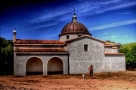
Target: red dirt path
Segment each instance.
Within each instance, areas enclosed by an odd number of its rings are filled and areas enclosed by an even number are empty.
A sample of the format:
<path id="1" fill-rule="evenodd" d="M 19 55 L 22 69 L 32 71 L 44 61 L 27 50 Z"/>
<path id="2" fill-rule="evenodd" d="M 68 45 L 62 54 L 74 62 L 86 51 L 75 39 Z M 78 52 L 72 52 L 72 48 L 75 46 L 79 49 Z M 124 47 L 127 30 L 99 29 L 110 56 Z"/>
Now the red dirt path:
<path id="1" fill-rule="evenodd" d="M 17 77 L 13 76 L 0 76 L 0 90 L 136 90 L 136 71 L 125 71 L 127 72 L 109 73 L 100 73 L 94 74 L 94 76 L 93 78 L 89 78 L 89 75 L 87 75 L 87 80 L 83 80 L 81 76 L 82 75 L 52 75 L 40 76 L 42 75 L 34 76 Z"/>

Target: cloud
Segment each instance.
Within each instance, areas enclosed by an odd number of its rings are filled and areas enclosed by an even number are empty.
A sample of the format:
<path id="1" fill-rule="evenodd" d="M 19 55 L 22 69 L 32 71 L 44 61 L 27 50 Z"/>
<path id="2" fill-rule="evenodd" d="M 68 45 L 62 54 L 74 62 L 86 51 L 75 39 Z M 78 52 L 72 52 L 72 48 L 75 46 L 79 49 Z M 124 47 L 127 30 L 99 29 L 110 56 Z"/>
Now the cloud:
<path id="1" fill-rule="evenodd" d="M 110 33 L 106 32 L 104 33 L 102 34 L 105 35 L 109 34 Z"/>
<path id="2" fill-rule="evenodd" d="M 80 8 L 78 8 L 79 10 L 78 11 L 84 15 L 90 15 L 88 16 L 97 14 L 102 13 L 108 11 L 119 9 L 133 6 L 136 5 L 136 1 L 132 0 L 131 1 L 129 0 L 105 0 L 103 1 L 104 0 L 100 1 L 91 0 L 93 1 L 89 0 L 91 1 L 87 0 L 89 1 L 86 0 L 86 2 L 82 2 L 76 5 L 76 6 Z"/>
<path id="3" fill-rule="evenodd" d="M 125 38 L 129 36 L 125 35 L 123 37 Z"/>
<path id="4" fill-rule="evenodd" d="M 112 35 L 114 36 L 110 36 L 110 38 L 116 38 L 120 36 Z"/>
<path id="5" fill-rule="evenodd" d="M 105 8 L 99 12 L 111 11 L 110 10 L 120 9 L 126 7 L 128 7 L 136 5 L 136 1 L 130 1 L 132 2 L 126 1 L 122 1 L 120 0 L 120 1 L 113 3 L 109 3 L 109 4 L 104 6 Z M 110 7 L 113 6 L 114 5 L 114 7 Z"/>
<path id="6" fill-rule="evenodd" d="M 105 40 L 110 39 L 110 40 L 113 39 L 120 37 L 116 35 L 111 35 L 113 36 L 108 36 L 101 38 Z"/>
<path id="7" fill-rule="evenodd" d="M 125 25 L 127 25 L 131 24 L 136 23 L 136 20 L 128 20 L 130 21 L 125 21 L 113 23 L 100 26 L 96 26 L 96 27 L 89 28 L 90 31 L 100 30 L 109 28 L 114 27 Z"/>
<path id="8" fill-rule="evenodd" d="M 123 13 L 121 14 L 129 15 L 131 13 Z"/>
<path id="9" fill-rule="evenodd" d="M 55 21 L 57 17 L 57 20 L 59 17 L 59 21 L 64 21 L 69 19 L 69 16 L 70 14 L 72 18 L 73 7 L 74 8 L 75 6 L 76 10 L 76 14 L 77 13 L 79 14 L 76 16 L 84 15 L 93 15 L 105 12 L 105 11 L 114 10 L 112 9 L 117 9 L 125 7 L 130 7 L 128 6 L 136 5 L 136 1 L 133 1 L 129 2 L 131 1 L 115 0 L 105 0 L 99 1 L 89 0 L 91 1 L 87 0 L 81 0 L 79 1 L 74 1 L 67 3 L 69 4 L 62 5 L 59 6 L 55 8 L 51 8 L 47 9 L 37 12 L 34 13 L 29 16 L 29 20 L 26 22 L 31 23 L 41 23 L 42 21 L 51 20 L 51 22 L 53 18 Z M 76 6 L 75 4 L 76 2 Z M 67 7 L 65 6 L 67 5 Z M 113 6 L 114 4 L 114 8 Z"/>
<path id="10" fill-rule="evenodd" d="M 19 30 L 23 29 L 22 32 L 28 31 L 28 30 L 32 31 L 31 30 L 50 31 L 50 27 L 53 27 L 59 25 L 63 25 L 61 24 L 63 23 L 59 24 L 58 23 L 69 20 L 71 17 L 72 19 L 73 10 L 74 6 L 76 9 L 77 17 L 80 16 L 84 17 L 84 15 L 89 16 L 99 14 L 107 11 L 111 11 L 117 9 L 129 7 L 136 5 L 136 1 L 134 0 L 75 0 L 71 0 L 64 4 L 62 4 L 60 3 L 57 7 L 55 6 L 51 6 L 51 8 L 43 4 L 41 4 L 45 6 L 43 8 L 42 6 L 42 10 L 38 9 L 40 7 L 37 7 L 37 10 L 31 13 L 27 12 L 26 15 L 24 12 L 22 16 L 26 16 L 25 17 L 23 20 L 18 18 L 15 22 L 19 22 L 17 28 Z M 130 21 L 125 21 L 114 23 L 109 24 L 96 27 L 90 28 L 89 30 L 91 31 L 96 30 L 100 30 L 113 27 L 130 24 L 135 23 L 136 23 L 136 20 L 128 20 Z M 13 23 L 9 25 L 5 25 L 4 28 L 2 27 L 5 23 L 2 22 L 0 26 L 0 34 L 6 30 L 7 31 L 11 30 L 12 27 L 16 27 L 17 26 Z M 130 12 L 124 12 L 124 14 L 128 14 Z M 102 35 L 105 35 L 106 37 L 107 33 L 106 33 Z M 39 6 L 41 7 L 41 5 Z M 51 37 L 50 35 L 49 37 Z M 113 36 L 112 38 L 114 38 Z M 19 26 L 20 25 L 22 26 Z M 10 29 L 9 27 L 10 26 Z"/>
<path id="11" fill-rule="evenodd" d="M 114 10 L 115 9 L 119 9 L 124 7 L 128 7 L 131 6 L 136 5 L 136 1 L 131 1 L 115 0 L 103 0 L 105 1 L 101 0 L 103 1 L 87 0 L 81 0 L 79 1 L 74 1 L 67 3 L 69 4 L 62 5 L 56 8 L 49 9 L 45 9 L 45 10 L 39 12 L 39 13 L 37 12 L 31 15 L 32 16 L 30 17 L 34 17 L 32 15 L 36 15 L 35 18 L 36 17 L 35 19 L 33 18 L 28 22 L 37 22 L 41 20 L 45 20 L 54 18 L 60 16 L 59 19 L 60 20 L 64 20 L 69 19 L 66 17 L 70 17 L 68 16 L 73 14 L 69 14 L 73 12 L 73 8 L 75 7 L 76 9 L 76 13 L 78 13 L 78 16 L 88 15 L 90 15 L 88 16 L 93 15 L 105 12 L 106 11 Z M 114 8 L 113 6 L 114 4 Z"/>
<path id="12" fill-rule="evenodd" d="M 30 27 L 34 29 L 45 28 L 51 27 L 57 25 L 58 23 L 59 22 L 55 21 L 51 20 L 53 21 L 43 21 L 30 24 L 29 23 L 27 27 Z"/>
<path id="13" fill-rule="evenodd" d="M 30 21 L 29 19 L 29 23 L 37 22 L 35 23 L 37 23 L 41 21 L 52 20 L 56 20 L 57 18 L 57 22 L 59 17 L 59 21 L 62 21 L 66 19 L 68 14 L 71 12 L 71 9 L 68 8 L 68 9 L 61 6 L 60 7 L 49 9 L 47 11 L 47 9 L 44 11 L 40 12 L 40 13 L 37 17 L 37 13 L 35 16 L 31 16 L 33 17 Z M 60 8 L 61 8 L 61 9 L 60 10 Z M 35 19 L 35 17 L 36 17 L 36 18 Z"/>

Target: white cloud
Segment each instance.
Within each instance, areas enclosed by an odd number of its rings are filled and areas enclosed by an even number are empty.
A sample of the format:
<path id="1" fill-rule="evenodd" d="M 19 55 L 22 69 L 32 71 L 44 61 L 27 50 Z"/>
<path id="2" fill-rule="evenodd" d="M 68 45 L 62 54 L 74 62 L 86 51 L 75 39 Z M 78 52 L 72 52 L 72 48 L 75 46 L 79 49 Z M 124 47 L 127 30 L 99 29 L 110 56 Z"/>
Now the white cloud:
<path id="1" fill-rule="evenodd" d="M 78 12 L 78 16 L 80 16 L 80 14 L 88 15 L 92 15 L 105 12 L 106 11 L 114 10 L 115 9 L 119 9 L 124 7 L 128 7 L 131 6 L 136 5 L 136 1 L 131 1 L 115 0 L 101 0 L 103 1 L 99 0 L 101 1 L 89 0 L 82 0 L 78 1 L 75 1 L 71 2 L 68 4 L 59 6 L 59 7 L 51 9 L 47 9 L 43 11 L 39 12 L 39 17 L 38 15 L 37 17 L 34 21 L 32 17 L 32 20 L 29 21 L 34 22 L 38 21 L 37 22 L 41 20 L 51 19 L 52 18 L 63 15 L 68 15 L 69 17 L 68 13 L 74 12 L 73 11 L 74 6 L 76 9 L 77 14 Z M 34 15 L 36 14 L 37 15 L 37 13 L 33 14 Z M 67 7 L 64 6 L 68 5 L 67 6 Z M 114 6 L 114 7 L 112 6 L 113 4 Z M 60 20 L 62 18 L 61 16 Z M 75 4 L 76 2 L 76 6 Z"/>
<path id="2" fill-rule="evenodd" d="M 119 1 L 120 2 L 115 2 L 116 5 L 113 7 L 108 7 L 102 11 L 101 12 L 112 10 L 118 9 L 122 8 L 136 5 L 136 1 L 129 2 L 125 2 Z"/>
<path id="3" fill-rule="evenodd" d="M 124 38 L 129 36 L 126 35 L 123 36 Z"/>
<path id="4" fill-rule="evenodd" d="M 83 15 L 93 15 L 101 13 L 108 11 L 115 10 L 116 9 L 120 9 L 126 7 L 128 7 L 136 5 L 136 1 L 132 0 L 134 1 L 125 0 L 127 1 L 121 0 L 111 0 L 97 1 L 90 1 L 88 0 L 87 4 L 86 2 L 84 2 L 80 3 L 75 6 L 79 7 L 78 10 L 80 13 L 86 13 Z M 126 14 L 131 14 L 129 13 L 123 13 Z M 113 6 L 114 4 L 114 8 Z"/>
<path id="5" fill-rule="evenodd" d="M 110 39 L 108 40 L 114 39 L 120 37 L 116 35 L 113 35 L 108 37 L 104 37 L 101 39 L 107 39 L 105 40 Z"/>
<path id="6" fill-rule="evenodd" d="M 128 20 L 130 21 L 125 21 L 113 23 L 100 26 L 89 28 L 90 31 L 93 31 L 98 30 L 105 29 L 109 28 L 114 27 L 125 25 L 136 23 L 136 20 Z"/>
<path id="7" fill-rule="evenodd" d="M 110 36 L 110 38 L 116 38 L 120 36 L 112 35 L 114 36 Z"/>
<path id="8" fill-rule="evenodd" d="M 104 33 L 102 34 L 105 35 L 109 34 L 110 33 L 106 32 Z"/>
<path id="9" fill-rule="evenodd" d="M 121 14 L 127 15 L 131 14 L 129 13 L 123 13 Z"/>
<path id="10" fill-rule="evenodd" d="M 63 16 L 62 17 L 58 17 L 60 18 L 58 19 L 62 21 L 68 19 L 69 15 L 68 13 L 72 13 L 73 12 L 73 8 L 71 7 L 76 7 L 76 12 L 78 15 L 76 16 L 85 15 L 93 15 L 105 12 L 106 11 L 114 10 L 115 9 L 119 9 L 124 7 L 128 7 L 134 5 L 136 5 L 136 1 L 130 1 L 114 0 L 106 0 L 102 1 L 104 0 L 100 1 L 88 0 L 83 1 L 85 0 L 82 0 L 78 1 L 74 1 L 68 4 L 59 6 L 59 7 L 51 9 L 46 9 L 42 11 L 37 14 L 38 13 L 35 13 L 29 16 L 34 18 L 30 19 L 32 20 L 28 20 L 30 24 L 32 22 L 38 22 L 36 23 L 43 21 L 45 21 L 59 16 Z M 70 14 L 71 16 L 72 18 L 72 14 Z M 64 6 L 68 5 L 67 6 L 67 7 Z M 112 6 L 113 4 L 114 6 L 114 7 Z M 75 4 L 76 2 L 76 6 Z M 66 15 L 64 16 L 62 15 Z"/>

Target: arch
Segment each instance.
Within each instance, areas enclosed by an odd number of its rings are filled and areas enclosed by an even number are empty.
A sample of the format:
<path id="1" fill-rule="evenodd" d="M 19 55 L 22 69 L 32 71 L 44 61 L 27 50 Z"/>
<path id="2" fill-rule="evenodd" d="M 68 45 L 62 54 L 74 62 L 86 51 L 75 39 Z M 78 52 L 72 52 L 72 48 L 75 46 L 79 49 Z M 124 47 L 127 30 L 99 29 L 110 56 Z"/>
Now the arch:
<path id="1" fill-rule="evenodd" d="M 26 75 L 43 75 L 43 61 L 38 57 L 32 57 L 28 59 L 26 63 Z"/>
<path id="2" fill-rule="evenodd" d="M 64 70 L 63 72 L 64 67 L 63 60 L 61 58 L 57 57 L 53 57 L 49 59 L 47 65 L 47 73 L 48 75 L 53 74 L 63 74 Z"/>

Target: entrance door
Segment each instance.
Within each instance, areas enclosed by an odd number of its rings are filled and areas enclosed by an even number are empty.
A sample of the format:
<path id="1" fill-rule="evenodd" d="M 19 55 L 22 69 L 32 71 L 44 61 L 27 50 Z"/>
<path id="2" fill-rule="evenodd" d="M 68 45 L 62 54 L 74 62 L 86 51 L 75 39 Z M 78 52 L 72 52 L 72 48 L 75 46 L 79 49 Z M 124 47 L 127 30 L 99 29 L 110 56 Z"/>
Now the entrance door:
<path id="1" fill-rule="evenodd" d="M 50 59 L 47 66 L 47 72 L 49 75 L 52 74 L 63 74 L 63 63 L 61 59 L 57 57 L 54 57 Z"/>
<path id="2" fill-rule="evenodd" d="M 29 59 L 28 60 L 26 64 L 26 75 L 43 75 L 43 65 L 42 60 L 36 57 L 33 57 Z"/>

